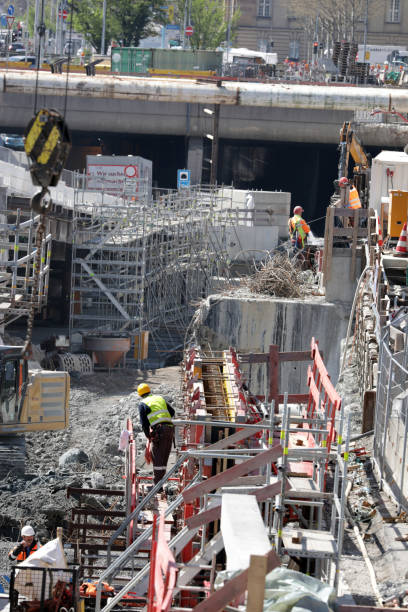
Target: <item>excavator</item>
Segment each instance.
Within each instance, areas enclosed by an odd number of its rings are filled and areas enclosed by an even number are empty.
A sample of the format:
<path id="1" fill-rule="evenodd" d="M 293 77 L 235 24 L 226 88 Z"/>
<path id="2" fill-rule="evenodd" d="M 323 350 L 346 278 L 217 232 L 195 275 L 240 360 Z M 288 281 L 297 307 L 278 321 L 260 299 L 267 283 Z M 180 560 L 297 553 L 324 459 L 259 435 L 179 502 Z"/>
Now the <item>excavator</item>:
<path id="1" fill-rule="evenodd" d="M 348 171 L 350 154 L 354 162 L 353 173 L 354 184 L 358 191 L 363 209 L 368 206 L 371 159 L 370 154 L 366 154 L 363 147 L 352 126 L 352 122 L 344 122 L 340 132 L 339 150 L 340 154 L 338 168 L 338 179 L 344 176 L 348 177 Z"/>
<path id="2" fill-rule="evenodd" d="M 34 277 L 29 296 L 30 302 L 28 313 L 26 342 L 24 346 L 0 346 L 0 478 L 9 473 L 20 473 L 24 472 L 25 454 L 25 439 L 23 434 L 29 432 L 64 429 L 68 426 L 70 377 L 67 372 L 46 371 L 41 369 L 30 369 L 32 328 L 37 307 L 37 298 L 39 291 L 39 277 L 42 242 L 46 233 L 47 215 L 51 207 L 49 187 L 57 184 L 70 149 L 70 140 L 64 119 L 56 110 L 41 109 L 33 118 L 28 125 L 25 136 L 25 149 L 29 163 L 29 168 L 34 185 L 41 185 L 41 191 L 33 196 L 30 205 L 33 212 L 39 215 L 35 239 L 36 243 L 35 260 L 33 264 Z"/>
<path id="3" fill-rule="evenodd" d="M 23 475 L 25 468 L 25 436 L 25 432 L 43 431 L 64 429 L 68 426 L 70 378 L 68 372 L 47 371 L 40 369 L 29 369 L 28 362 L 22 355 L 23 347 L 15 346 L 0 346 L 0 478 L 4 478 L 7 474 Z"/>

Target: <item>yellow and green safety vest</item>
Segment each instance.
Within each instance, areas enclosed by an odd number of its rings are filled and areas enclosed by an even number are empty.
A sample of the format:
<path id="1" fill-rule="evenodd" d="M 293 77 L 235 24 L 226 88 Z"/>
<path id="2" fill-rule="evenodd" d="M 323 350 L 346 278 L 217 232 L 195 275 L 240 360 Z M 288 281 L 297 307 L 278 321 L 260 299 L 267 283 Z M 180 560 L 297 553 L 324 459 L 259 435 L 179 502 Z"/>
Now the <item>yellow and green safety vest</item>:
<path id="1" fill-rule="evenodd" d="M 150 395 L 143 399 L 143 403 L 147 405 L 150 409 L 150 411 L 147 415 L 148 420 L 151 427 L 159 423 L 167 422 L 168 423 L 172 423 L 172 418 L 167 408 L 166 402 L 164 398 L 158 395 Z"/>

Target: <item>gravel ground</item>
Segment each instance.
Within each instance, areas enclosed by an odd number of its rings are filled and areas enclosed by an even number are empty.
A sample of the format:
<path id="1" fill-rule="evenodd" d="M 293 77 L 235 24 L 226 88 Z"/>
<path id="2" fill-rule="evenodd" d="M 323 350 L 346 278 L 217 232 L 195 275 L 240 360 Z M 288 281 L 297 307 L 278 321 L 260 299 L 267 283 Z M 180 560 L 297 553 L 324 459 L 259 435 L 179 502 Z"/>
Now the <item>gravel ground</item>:
<path id="1" fill-rule="evenodd" d="M 20 478 L 10 475 L 0 481 L 0 573 L 6 573 L 9 569 L 7 553 L 18 538 L 21 526 L 27 523 L 32 524 L 45 541 L 55 536 L 56 527 L 64 524 L 70 508 L 76 505 L 76 500 L 66 498 L 66 486 L 123 488 L 124 454 L 117 449 L 120 433 L 125 426 L 127 417 L 132 417 L 134 429 L 139 432 L 138 406 L 140 399 L 136 391 L 137 385 L 143 381 L 148 382 L 154 391 L 166 396 L 176 410 L 180 407 L 180 395 L 179 368 L 175 366 L 141 373 L 136 370 L 121 370 L 114 373 L 97 372 L 90 376 L 71 376 L 70 413 L 70 423 L 67 430 L 52 432 L 39 432 L 26 434 L 27 459 L 25 478 Z M 140 458 L 139 465 L 143 468 L 145 439 L 144 433 L 138 433 L 137 438 Z M 69 457 L 80 461 L 69 463 Z"/>

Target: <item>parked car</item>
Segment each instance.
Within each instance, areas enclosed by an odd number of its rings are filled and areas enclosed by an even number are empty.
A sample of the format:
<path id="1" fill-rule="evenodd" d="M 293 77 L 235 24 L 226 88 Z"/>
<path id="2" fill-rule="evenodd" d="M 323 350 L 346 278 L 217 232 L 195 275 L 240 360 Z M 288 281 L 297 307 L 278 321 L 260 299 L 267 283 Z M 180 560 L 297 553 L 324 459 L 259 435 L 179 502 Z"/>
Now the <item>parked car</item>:
<path id="1" fill-rule="evenodd" d="M 25 55 L 20 55 L 10 56 L 8 59 L 9 62 L 21 62 L 30 63 L 29 68 L 36 68 L 37 62 L 37 57 L 34 55 L 27 55 L 23 54 Z M 43 58 L 42 62 L 48 65 L 49 61 L 49 60 L 45 58 Z"/>
<path id="2" fill-rule="evenodd" d="M 8 51 L 13 53 L 13 55 L 19 55 L 27 53 L 23 44 L 19 42 L 14 42 L 9 45 L 8 50 Z"/>
<path id="3" fill-rule="evenodd" d="M 16 134 L 12 134 L 0 133 L 0 146 L 12 149 L 16 151 L 24 151 L 24 138 L 20 135 Z"/>

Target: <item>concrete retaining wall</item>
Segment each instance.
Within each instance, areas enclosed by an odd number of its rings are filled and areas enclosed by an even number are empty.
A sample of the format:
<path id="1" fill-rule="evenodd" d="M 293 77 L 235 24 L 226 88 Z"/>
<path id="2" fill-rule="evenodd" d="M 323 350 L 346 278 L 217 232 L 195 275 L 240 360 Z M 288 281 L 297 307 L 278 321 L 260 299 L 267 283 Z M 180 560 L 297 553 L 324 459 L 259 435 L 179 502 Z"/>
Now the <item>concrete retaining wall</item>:
<path id="1" fill-rule="evenodd" d="M 257 297 L 245 297 L 214 295 L 208 298 L 202 309 L 201 325 L 198 331 L 198 340 L 204 347 L 206 342 L 210 344 L 213 350 L 221 350 L 230 345 L 243 352 L 268 352 L 270 344 L 277 344 L 280 351 L 309 350 L 312 335 L 316 338 L 323 353 L 325 362 L 333 382 L 337 381 L 339 366 L 339 353 L 340 339 L 346 335 L 348 312 L 339 306 L 325 302 L 323 298 L 315 297 L 307 301 Z M 281 392 L 299 393 L 306 391 L 306 382 L 307 362 L 299 363 L 285 363 L 281 370 Z M 253 392 L 261 394 L 264 392 L 264 382 L 263 367 L 252 366 L 250 386 Z"/>

